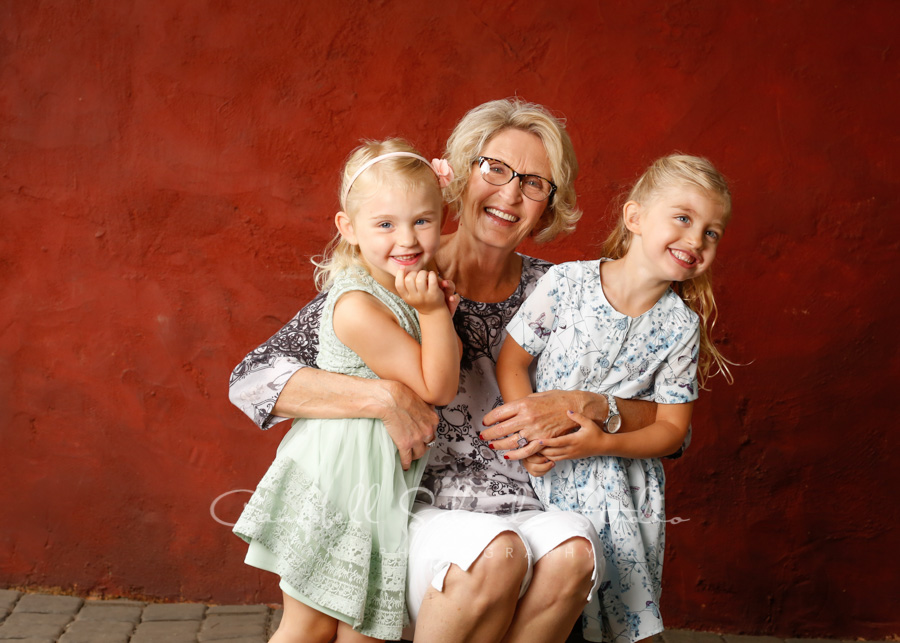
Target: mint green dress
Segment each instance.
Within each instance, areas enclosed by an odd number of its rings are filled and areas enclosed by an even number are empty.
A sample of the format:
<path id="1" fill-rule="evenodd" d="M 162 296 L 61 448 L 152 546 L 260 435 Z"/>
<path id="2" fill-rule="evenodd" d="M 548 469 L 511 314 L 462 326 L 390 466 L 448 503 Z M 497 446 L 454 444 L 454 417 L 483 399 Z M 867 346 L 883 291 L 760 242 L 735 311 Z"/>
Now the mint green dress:
<path id="1" fill-rule="evenodd" d="M 250 544 L 245 563 L 280 575 L 282 590 L 301 602 L 351 625 L 366 636 L 383 639 L 399 639 L 408 619 L 405 601 L 409 514 L 427 459 L 416 460 L 408 471 L 403 471 L 397 450 L 380 419 L 297 419 L 280 444 L 274 461 L 259 484 L 232 531 Z M 317 366 L 325 370 L 367 378 L 377 377 L 354 352 L 340 342 L 333 331 L 334 304 L 346 292 L 358 290 L 372 294 L 391 309 L 406 332 L 422 342 L 416 310 L 381 286 L 361 267 L 340 272 L 328 293 L 323 313 Z"/>

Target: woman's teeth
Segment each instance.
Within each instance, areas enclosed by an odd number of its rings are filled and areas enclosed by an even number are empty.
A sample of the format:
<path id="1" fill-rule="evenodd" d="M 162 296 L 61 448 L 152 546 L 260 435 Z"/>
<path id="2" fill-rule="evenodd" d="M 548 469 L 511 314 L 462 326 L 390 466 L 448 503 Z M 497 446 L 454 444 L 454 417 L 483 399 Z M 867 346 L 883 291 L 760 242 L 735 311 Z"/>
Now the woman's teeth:
<path id="1" fill-rule="evenodd" d="M 518 218 L 514 216 L 501 211 L 490 207 L 485 209 L 488 213 L 501 219 L 510 222 L 517 222 Z"/>

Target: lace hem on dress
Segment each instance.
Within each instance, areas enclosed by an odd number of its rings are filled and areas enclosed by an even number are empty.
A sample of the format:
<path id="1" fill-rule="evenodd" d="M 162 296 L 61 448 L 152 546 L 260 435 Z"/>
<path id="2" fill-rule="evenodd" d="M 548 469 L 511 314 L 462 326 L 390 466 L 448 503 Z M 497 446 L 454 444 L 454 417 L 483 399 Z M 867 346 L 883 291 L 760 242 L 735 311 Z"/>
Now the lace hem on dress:
<path id="1" fill-rule="evenodd" d="M 262 479 L 234 528 L 234 532 L 247 542 L 255 541 L 267 549 L 277 561 L 272 571 L 316 604 L 346 616 L 350 624 L 364 635 L 382 639 L 398 639 L 408 620 L 405 603 L 406 551 L 388 552 L 373 550 L 372 535 L 364 525 L 353 522 L 329 501 L 290 457 L 278 456 Z"/>

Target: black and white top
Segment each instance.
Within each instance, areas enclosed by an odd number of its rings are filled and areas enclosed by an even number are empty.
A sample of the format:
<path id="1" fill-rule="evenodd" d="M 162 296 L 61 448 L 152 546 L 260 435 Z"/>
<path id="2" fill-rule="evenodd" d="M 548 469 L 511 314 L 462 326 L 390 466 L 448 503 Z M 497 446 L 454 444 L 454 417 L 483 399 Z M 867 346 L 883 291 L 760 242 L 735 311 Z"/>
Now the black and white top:
<path id="1" fill-rule="evenodd" d="M 502 402 L 495 372 L 496 360 L 506 333 L 506 326 L 537 282 L 552 264 L 523 255 L 522 277 L 516 291 L 505 301 L 494 303 L 475 302 L 462 297 L 453 321 L 463 344 L 459 392 L 451 403 L 437 409 L 440 419 L 437 434 L 437 444 L 429 451 L 430 460 L 422 481 L 423 490 L 418 499 L 444 509 L 459 509 L 499 514 L 542 508 L 531 487 L 525 469 L 516 461 L 508 461 L 479 438 L 483 417 Z M 308 365 L 315 365 L 318 346 L 318 329 L 325 297 L 321 293 L 271 338 L 246 356 L 232 373 L 230 383 L 230 400 L 264 430 L 284 419 L 270 414 L 284 385 L 296 371 Z"/>

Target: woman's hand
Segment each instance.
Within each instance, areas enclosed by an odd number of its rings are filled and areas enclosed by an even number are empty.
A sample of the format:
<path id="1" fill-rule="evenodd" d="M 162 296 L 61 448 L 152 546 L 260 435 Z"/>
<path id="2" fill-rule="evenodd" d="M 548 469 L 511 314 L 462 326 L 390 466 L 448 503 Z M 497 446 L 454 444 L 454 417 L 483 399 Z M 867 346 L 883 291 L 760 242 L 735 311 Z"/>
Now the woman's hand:
<path id="1" fill-rule="evenodd" d="M 505 455 L 507 459 L 518 460 L 535 454 L 543 448 L 539 441 L 564 435 L 579 426 L 566 412 L 572 410 L 597 418 L 604 417 L 608 411 L 604 397 L 580 391 L 548 391 L 533 394 L 498 407 L 485 416 L 484 423 L 490 426 L 481 432 L 482 439 L 489 441 L 492 448 L 509 451 Z M 523 448 L 518 448 L 518 442 L 522 437 L 529 443 Z"/>
<path id="2" fill-rule="evenodd" d="M 379 417 L 383 422 L 388 433 L 398 450 L 403 470 L 408 470 L 412 461 L 418 459 L 427 454 L 426 444 L 434 440 L 439 418 L 432 407 L 424 402 L 407 387 L 399 382 L 384 380 L 377 380 L 383 384 L 383 389 L 386 394 L 381 403 L 382 412 Z"/>

